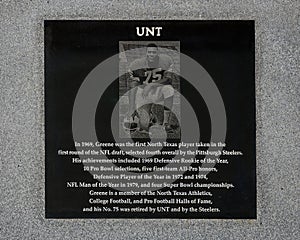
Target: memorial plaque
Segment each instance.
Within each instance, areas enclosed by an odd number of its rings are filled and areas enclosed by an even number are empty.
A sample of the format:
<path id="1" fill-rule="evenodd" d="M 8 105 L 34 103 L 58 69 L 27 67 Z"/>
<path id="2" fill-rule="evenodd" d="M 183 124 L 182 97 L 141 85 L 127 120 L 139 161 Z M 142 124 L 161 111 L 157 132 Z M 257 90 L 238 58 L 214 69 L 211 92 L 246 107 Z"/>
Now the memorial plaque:
<path id="1" fill-rule="evenodd" d="M 254 21 L 170 21 L 45 21 L 45 84 L 46 208 L 46 218 L 193 218 L 226 219 L 256 219 L 255 90 L 255 61 Z"/>

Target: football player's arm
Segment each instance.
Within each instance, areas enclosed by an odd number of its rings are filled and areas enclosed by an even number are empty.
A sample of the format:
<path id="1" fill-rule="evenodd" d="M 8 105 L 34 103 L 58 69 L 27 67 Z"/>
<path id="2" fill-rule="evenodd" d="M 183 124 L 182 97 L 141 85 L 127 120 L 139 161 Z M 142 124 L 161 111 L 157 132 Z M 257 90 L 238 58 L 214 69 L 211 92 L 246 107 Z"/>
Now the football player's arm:
<path id="1" fill-rule="evenodd" d="M 131 69 L 134 69 L 134 62 L 131 64 L 130 65 L 127 72 L 128 72 L 128 81 L 130 88 L 137 87 L 135 86 L 139 85 L 140 80 L 139 77 L 135 76 L 134 71 Z"/>
<path id="2" fill-rule="evenodd" d="M 165 71 L 161 79 L 155 82 L 155 83 L 164 84 L 171 84 L 174 77 L 174 76 L 173 64 L 171 64 L 168 70 Z"/>
<path id="3" fill-rule="evenodd" d="M 139 77 L 135 76 L 134 71 L 131 69 L 135 69 L 133 64 L 135 62 L 131 63 L 127 71 L 128 81 L 129 88 L 131 89 L 129 92 L 128 96 L 129 100 L 129 109 L 128 114 L 129 112 L 130 117 L 132 117 L 132 113 L 134 113 L 136 104 L 135 102 L 136 92 L 136 88 L 139 84 L 140 86 L 140 81 Z"/>

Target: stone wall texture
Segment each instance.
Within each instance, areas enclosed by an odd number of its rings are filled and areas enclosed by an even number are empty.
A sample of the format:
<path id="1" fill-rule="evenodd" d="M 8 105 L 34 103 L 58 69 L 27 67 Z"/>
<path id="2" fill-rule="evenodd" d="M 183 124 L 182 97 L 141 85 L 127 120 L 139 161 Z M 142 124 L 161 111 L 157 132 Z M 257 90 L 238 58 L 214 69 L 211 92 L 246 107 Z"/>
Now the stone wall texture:
<path id="1" fill-rule="evenodd" d="M 72 0 L 68 1 L 56 0 L 0 0 L 0 143 L 0 239 L 143 239 L 250 239 L 274 239 L 278 240 L 299 239 L 299 159 L 300 153 L 299 104 L 300 82 L 299 78 L 300 2 L 296 0 L 198 0 L 183 1 L 175 0 L 129 1 L 109 0 Z M 91 19 L 95 20 L 116 19 L 159 19 L 212 20 L 224 19 L 229 20 L 255 20 L 256 36 L 256 80 L 257 162 L 257 188 L 258 216 L 257 220 L 191 220 L 159 219 L 155 220 L 137 219 L 95 219 L 49 220 L 44 217 L 44 177 L 45 173 L 44 158 L 44 62 L 43 23 L 44 19 Z"/>

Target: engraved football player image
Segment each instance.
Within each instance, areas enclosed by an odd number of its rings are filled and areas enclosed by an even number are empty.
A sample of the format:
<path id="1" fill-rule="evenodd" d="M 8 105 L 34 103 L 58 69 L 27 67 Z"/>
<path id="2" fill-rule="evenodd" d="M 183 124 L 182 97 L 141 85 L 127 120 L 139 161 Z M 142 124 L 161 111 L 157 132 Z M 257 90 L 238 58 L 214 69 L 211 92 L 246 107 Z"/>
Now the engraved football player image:
<path id="1" fill-rule="evenodd" d="M 173 62 L 171 57 L 165 54 L 160 54 L 158 46 L 154 44 L 148 44 L 146 48 L 146 56 L 135 60 L 130 64 L 128 69 L 129 77 L 129 83 L 131 88 L 137 87 L 135 91 L 131 91 L 129 95 L 129 112 L 133 112 L 132 116 L 127 116 L 124 120 L 124 127 L 129 130 L 134 131 L 136 130 L 148 132 L 150 126 L 157 124 L 164 126 L 166 132 L 171 133 L 179 126 L 171 125 L 170 119 L 170 115 L 173 105 L 174 89 L 172 85 L 172 80 L 174 75 L 173 70 Z"/>

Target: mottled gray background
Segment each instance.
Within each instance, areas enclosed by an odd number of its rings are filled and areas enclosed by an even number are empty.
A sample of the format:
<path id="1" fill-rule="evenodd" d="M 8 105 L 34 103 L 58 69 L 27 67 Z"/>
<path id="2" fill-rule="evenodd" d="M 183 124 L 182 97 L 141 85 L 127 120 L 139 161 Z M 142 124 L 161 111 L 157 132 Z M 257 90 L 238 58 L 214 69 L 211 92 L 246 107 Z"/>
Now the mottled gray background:
<path id="1" fill-rule="evenodd" d="M 194 1 L 120 1 L 116 0 L 98 1 L 94 0 L 68 1 L 57 0 L 41 1 L 0 0 L 1 31 L 0 52 L 0 118 L 1 122 L 0 129 L 1 186 L 0 199 L 0 239 L 227 239 L 299 239 L 299 131 L 299 20 L 299 1 L 295 0 L 230 0 L 216 1 L 210 0 Z M 254 19 L 256 23 L 256 80 L 257 114 L 257 166 L 258 220 L 141 220 L 108 220 L 104 219 L 92 220 L 45 220 L 44 214 L 44 144 L 43 27 L 43 19 L 213 19 Z"/>

